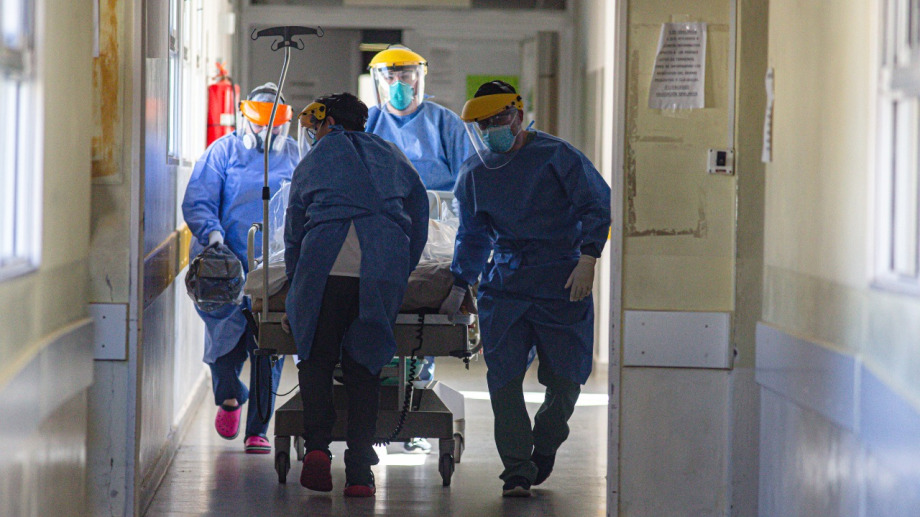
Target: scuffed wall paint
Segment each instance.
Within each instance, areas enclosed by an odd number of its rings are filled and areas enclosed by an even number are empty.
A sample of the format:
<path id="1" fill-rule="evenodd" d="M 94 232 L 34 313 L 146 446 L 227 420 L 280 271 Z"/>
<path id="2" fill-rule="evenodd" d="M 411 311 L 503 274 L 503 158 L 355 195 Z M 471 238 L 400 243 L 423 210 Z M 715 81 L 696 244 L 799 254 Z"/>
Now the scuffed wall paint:
<path id="1" fill-rule="evenodd" d="M 730 0 L 712 0 L 703 2 L 631 2 L 628 42 L 626 131 L 625 140 L 625 205 L 624 308 L 652 310 L 699 310 L 732 311 L 733 305 L 736 178 L 706 174 L 707 149 L 727 147 L 732 140 L 729 105 L 734 95 L 729 83 Z M 706 21 L 708 28 L 706 67 L 706 109 L 672 112 L 648 109 L 648 95 L 661 24 L 678 20 Z"/>
<path id="2" fill-rule="evenodd" d="M 99 56 L 93 59 L 93 83 L 92 194 L 92 199 L 89 301 L 97 303 L 130 303 L 130 245 L 129 241 L 132 187 L 131 173 L 126 146 L 130 135 L 130 109 L 125 104 L 125 92 L 131 90 L 130 61 L 131 49 L 126 32 L 132 6 L 121 0 L 104 0 L 99 3 Z"/>
<path id="3" fill-rule="evenodd" d="M 123 113 L 122 75 L 121 56 L 118 43 L 123 40 L 122 24 L 120 18 L 123 14 L 123 10 L 119 8 L 119 0 L 105 0 L 99 3 L 99 56 L 94 59 L 93 76 L 93 117 L 92 162 L 92 177 L 113 179 L 121 176 L 121 156 L 123 145 L 122 117 Z"/>

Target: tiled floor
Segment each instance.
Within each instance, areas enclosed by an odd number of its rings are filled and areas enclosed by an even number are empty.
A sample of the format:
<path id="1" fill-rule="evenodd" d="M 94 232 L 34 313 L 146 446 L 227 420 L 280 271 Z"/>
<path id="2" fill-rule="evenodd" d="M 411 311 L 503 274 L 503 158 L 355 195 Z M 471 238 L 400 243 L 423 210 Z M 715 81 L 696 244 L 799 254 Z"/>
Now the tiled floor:
<path id="1" fill-rule="evenodd" d="M 375 498 L 360 500 L 343 498 L 341 490 L 344 486 L 343 443 L 333 443 L 333 493 L 323 494 L 309 491 L 299 485 L 300 465 L 295 462 L 284 485 L 278 483 L 272 455 L 255 456 L 243 454 L 242 436 L 230 442 L 219 438 L 213 428 L 214 409 L 209 403 L 201 407 L 147 514 L 152 517 L 198 515 L 231 516 L 282 515 L 337 516 L 541 516 L 584 517 L 605 516 L 606 433 L 606 369 L 602 368 L 593 375 L 586 386 L 570 424 L 572 434 L 559 452 L 555 469 L 549 480 L 533 490 L 534 496 L 528 499 L 501 498 L 501 482 L 498 477 L 502 467 L 493 443 L 492 429 L 493 419 L 485 381 L 485 365 L 481 360 L 473 362 L 468 372 L 456 358 L 438 358 L 436 378 L 466 394 L 466 449 L 452 479 L 451 487 L 443 487 L 437 466 L 437 441 L 433 440 L 434 452 L 428 456 L 401 454 L 401 444 L 389 445 L 387 456 L 374 468 L 378 490 Z M 533 393 L 528 398 L 531 415 L 537 410 L 543 389 L 536 380 L 535 364 L 526 377 L 525 390 Z M 286 391 L 296 383 L 296 369 L 286 365 L 280 392 Z"/>

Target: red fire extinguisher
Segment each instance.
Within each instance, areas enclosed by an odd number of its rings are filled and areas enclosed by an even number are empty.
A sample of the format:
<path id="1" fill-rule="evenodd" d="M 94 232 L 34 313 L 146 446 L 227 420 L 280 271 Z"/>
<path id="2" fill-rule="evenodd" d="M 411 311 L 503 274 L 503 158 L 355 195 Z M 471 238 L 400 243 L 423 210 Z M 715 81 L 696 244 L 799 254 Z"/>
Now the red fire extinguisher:
<path id="1" fill-rule="evenodd" d="M 239 85 L 234 84 L 228 72 L 224 63 L 217 62 L 216 65 L 218 69 L 218 75 L 214 78 L 216 82 L 208 86 L 208 104 L 206 144 L 209 146 L 213 141 L 226 134 L 230 133 L 236 129 L 236 114 L 237 100 L 240 94 Z"/>

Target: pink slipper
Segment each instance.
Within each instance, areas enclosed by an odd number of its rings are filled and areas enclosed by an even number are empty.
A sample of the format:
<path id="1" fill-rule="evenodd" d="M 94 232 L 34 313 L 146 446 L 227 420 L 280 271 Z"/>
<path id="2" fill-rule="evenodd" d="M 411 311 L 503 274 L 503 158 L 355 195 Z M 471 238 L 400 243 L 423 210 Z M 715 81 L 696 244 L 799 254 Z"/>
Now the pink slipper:
<path id="1" fill-rule="evenodd" d="M 242 407 L 238 406 L 233 410 L 227 410 L 223 406 L 219 406 L 215 420 L 215 427 L 218 434 L 223 438 L 230 440 L 234 439 L 239 435 L 240 422 Z"/>
<path id="2" fill-rule="evenodd" d="M 248 436 L 244 442 L 246 454 L 270 454 L 271 450 L 271 446 L 266 438 L 259 436 Z"/>

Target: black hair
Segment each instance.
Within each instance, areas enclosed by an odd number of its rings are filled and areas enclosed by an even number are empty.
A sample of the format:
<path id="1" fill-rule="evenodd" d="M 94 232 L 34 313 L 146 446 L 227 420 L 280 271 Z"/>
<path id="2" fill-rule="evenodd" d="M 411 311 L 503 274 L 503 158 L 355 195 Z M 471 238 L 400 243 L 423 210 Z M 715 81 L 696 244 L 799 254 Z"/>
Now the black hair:
<path id="1" fill-rule="evenodd" d="M 514 87 L 508 83 L 500 80 L 494 80 L 489 82 L 482 84 L 475 93 L 474 98 L 487 95 L 517 93 Z"/>
<path id="2" fill-rule="evenodd" d="M 341 93 L 326 95 L 317 99 L 316 102 L 323 103 L 326 107 L 326 117 L 332 116 L 338 124 L 342 125 L 346 130 L 355 131 L 364 131 L 366 122 L 368 117 L 368 108 L 361 100 L 351 93 L 343 92 Z"/>

